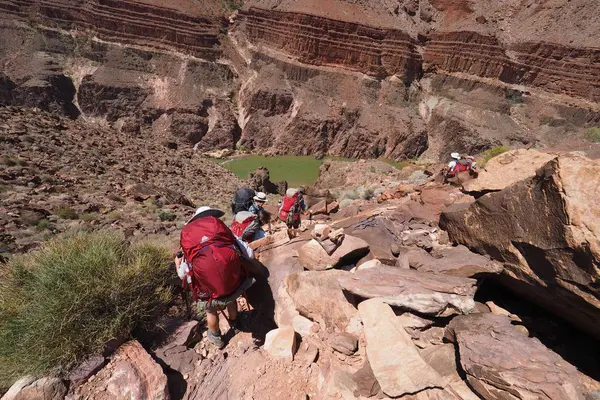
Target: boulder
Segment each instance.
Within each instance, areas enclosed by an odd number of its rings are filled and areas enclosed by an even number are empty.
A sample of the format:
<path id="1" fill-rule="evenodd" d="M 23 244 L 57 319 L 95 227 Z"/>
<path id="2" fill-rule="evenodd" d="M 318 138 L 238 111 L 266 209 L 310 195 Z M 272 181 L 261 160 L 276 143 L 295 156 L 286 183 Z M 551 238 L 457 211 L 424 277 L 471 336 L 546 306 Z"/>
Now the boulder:
<path id="1" fill-rule="evenodd" d="M 426 272 L 442 273 L 448 275 L 463 277 L 477 278 L 500 273 L 503 268 L 500 263 L 490 260 L 490 258 L 472 252 L 465 246 L 460 245 L 455 247 L 439 247 L 435 248 L 429 253 L 423 250 L 419 251 L 411 251 L 408 255 L 410 267 L 419 271 Z"/>
<path id="2" fill-rule="evenodd" d="M 300 263 L 304 268 L 315 271 L 319 271 L 351 264 L 368 254 L 369 250 L 369 244 L 363 240 L 352 236 L 346 235 L 341 245 L 329 256 L 319 242 L 313 239 L 301 247 L 298 251 L 299 259 Z"/>
<path id="3" fill-rule="evenodd" d="M 472 279 L 427 273 L 411 270 L 383 266 L 374 268 L 359 270 L 352 274 L 339 276 L 339 281 L 342 288 L 351 293 L 364 298 L 378 298 L 390 305 L 425 314 L 440 316 L 446 316 L 456 314 L 465 314 L 473 312 L 475 307 L 473 297 L 476 290 L 476 281 Z"/>
<path id="4" fill-rule="evenodd" d="M 497 279 L 504 285 L 600 338 L 600 287 L 596 284 L 600 279 L 600 271 L 597 267 L 600 261 L 600 209 L 596 204 L 600 194 L 600 162 L 575 155 L 556 157 L 540 169 L 535 177 L 514 184 L 501 191 L 487 194 L 468 207 L 452 207 L 442 214 L 439 225 L 447 231 L 454 242 L 460 243 L 479 253 L 488 254 L 504 264 L 504 273 Z"/>
<path id="5" fill-rule="evenodd" d="M 413 314 L 409 312 L 405 312 L 398 316 L 397 318 L 399 322 L 404 328 L 417 329 L 426 329 L 433 325 L 434 321 L 420 317 L 420 316 Z"/>
<path id="6" fill-rule="evenodd" d="M 351 320 L 357 313 L 355 308 L 347 300 L 339 285 L 338 280 L 345 276 L 352 275 L 348 272 L 335 270 L 317 272 L 309 271 L 300 272 L 292 274 L 288 277 L 286 286 L 289 293 L 297 310 L 300 314 L 318 322 L 325 329 L 343 332 L 346 328 Z"/>
<path id="7" fill-rule="evenodd" d="M 4 400 L 63 400 L 67 392 L 67 388 L 61 380 L 57 378 L 44 377 L 36 380 L 34 377 L 26 376 L 14 383 L 1 399 Z"/>
<path id="8" fill-rule="evenodd" d="M 79 385 L 85 382 L 92 376 L 98 372 L 99 370 L 103 368 L 107 361 L 104 357 L 100 355 L 95 355 L 97 356 L 92 356 L 85 360 L 71 371 L 67 377 L 70 382 L 72 387 Z"/>
<path id="9" fill-rule="evenodd" d="M 446 381 L 446 383 L 462 381 L 457 369 L 456 358 L 456 354 L 454 345 L 450 343 L 451 344 L 443 344 L 427 348 L 419 351 L 420 354 L 424 361 L 437 371 L 440 376 Z"/>
<path id="10" fill-rule="evenodd" d="M 458 345 L 461 366 L 467 375 L 467 379 L 473 389 L 484 399 L 583 399 L 583 388 L 577 377 L 577 369 L 565 361 L 558 355 L 547 348 L 538 339 L 525 337 L 513 326 L 507 317 L 490 314 L 475 314 L 468 316 L 458 316 L 451 321 L 446 330 L 446 338 Z"/>
<path id="11" fill-rule="evenodd" d="M 384 303 L 379 299 L 370 299 L 360 303 L 358 307 L 361 318 L 363 322 L 366 339 L 366 353 L 374 374 L 384 393 L 391 397 L 398 397 L 408 393 L 415 393 L 427 388 L 442 387 L 443 383 L 442 377 L 422 359 L 417 349 L 412 342 L 410 337 L 398 322 L 393 311 L 390 306 Z"/>
<path id="12" fill-rule="evenodd" d="M 292 327 L 276 328 L 268 332 L 265 338 L 264 349 L 271 357 L 288 361 L 292 361 L 296 350 L 296 333 Z"/>
<path id="13" fill-rule="evenodd" d="M 99 400 L 106 400 L 118 398 L 158 400 L 166 400 L 170 399 L 167 383 L 167 378 L 163 373 L 162 369 L 142 347 L 137 341 L 133 340 L 122 345 L 116 352 L 109 363 L 89 381 L 76 388 L 67 398 L 71 400 L 82 400 L 92 398 Z"/>
<path id="14" fill-rule="evenodd" d="M 481 192 L 500 191 L 515 183 L 532 177 L 536 175 L 536 171 L 541 168 L 556 156 L 534 150 L 517 149 L 499 155 L 489 160 L 484 169 L 480 171 L 477 179 L 469 180 L 463 184 L 463 189 L 467 192 Z"/>
<path id="15" fill-rule="evenodd" d="M 347 355 L 351 355 L 355 353 L 358 348 L 358 339 L 355 335 L 348 333 L 344 332 L 339 334 L 334 335 L 329 341 L 330 346 L 335 350 L 343 354 Z"/>
<path id="16" fill-rule="evenodd" d="M 346 232 L 351 235 L 355 236 L 369 243 L 370 249 L 374 256 L 385 264 L 392 265 L 396 261 L 394 256 L 391 251 L 392 245 L 396 245 L 399 240 L 399 236 L 403 226 L 392 219 L 381 216 L 375 217 L 365 217 L 362 219 L 346 228 Z"/>

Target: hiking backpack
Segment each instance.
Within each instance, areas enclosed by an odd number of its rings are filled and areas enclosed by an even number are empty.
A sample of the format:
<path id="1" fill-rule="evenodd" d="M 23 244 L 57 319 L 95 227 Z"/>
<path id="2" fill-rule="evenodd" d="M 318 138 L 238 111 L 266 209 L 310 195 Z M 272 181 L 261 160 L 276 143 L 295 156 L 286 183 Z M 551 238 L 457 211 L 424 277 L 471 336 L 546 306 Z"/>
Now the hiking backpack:
<path id="1" fill-rule="evenodd" d="M 455 173 L 462 172 L 466 171 L 471 168 L 471 161 L 466 159 L 462 159 L 458 160 L 454 169 L 454 171 Z"/>
<path id="2" fill-rule="evenodd" d="M 249 207 L 253 204 L 253 198 L 255 195 L 255 191 L 248 187 L 244 187 L 237 190 L 234 196 L 231 206 L 233 215 L 234 215 L 241 211 L 248 211 Z"/>
<path id="3" fill-rule="evenodd" d="M 260 226 L 259 222 L 257 221 L 258 217 L 256 215 L 252 214 L 239 223 L 235 218 L 231 226 L 231 232 L 238 237 L 247 242 L 252 240 L 257 230 Z"/>
<path id="4" fill-rule="evenodd" d="M 289 225 L 294 223 L 299 217 L 300 199 L 301 201 L 300 193 L 296 192 L 292 197 L 285 196 L 280 210 L 279 217 L 282 221 L 285 221 Z"/>
<path id="5" fill-rule="evenodd" d="M 191 281 L 189 285 L 195 299 L 213 299 L 231 294 L 237 289 L 243 280 L 245 275 L 237 240 L 229 228 L 220 219 L 210 216 L 192 219 L 182 230 L 180 240 L 181 247 L 186 261 L 191 268 Z"/>

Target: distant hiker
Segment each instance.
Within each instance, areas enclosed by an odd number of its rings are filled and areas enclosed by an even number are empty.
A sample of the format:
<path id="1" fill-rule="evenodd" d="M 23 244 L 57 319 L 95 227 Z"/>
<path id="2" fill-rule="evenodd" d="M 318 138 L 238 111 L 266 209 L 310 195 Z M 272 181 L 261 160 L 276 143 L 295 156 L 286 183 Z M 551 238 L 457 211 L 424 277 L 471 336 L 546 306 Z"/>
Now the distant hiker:
<path id="1" fill-rule="evenodd" d="M 300 227 L 301 221 L 301 214 L 306 212 L 306 205 L 303 198 L 304 189 L 301 187 L 297 189 L 291 188 L 287 190 L 279 211 L 279 218 L 286 223 L 290 236 L 295 236 L 296 230 Z"/>
<path id="2" fill-rule="evenodd" d="M 470 156 L 466 154 L 460 154 L 456 152 L 451 153 L 452 160 L 444 170 L 444 183 L 447 183 L 449 178 L 454 178 L 460 172 L 468 171 L 471 176 L 476 176 L 477 172 L 475 166 L 476 162 L 474 161 L 474 157 Z"/>
<path id="3" fill-rule="evenodd" d="M 248 211 L 249 211 L 257 215 L 258 215 L 261 210 L 264 210 L 264 206 L 267 201 L 267 197 L 265 193 L 261 192 L 257 192 L 255 196 L 253 198 L 253 202 L 251 206 L 249 207 Z"/>
<path id="4" fill-rule="evenodd" d="M 218 313 L 226 308 L 230 327 L 238 328 L 238 317 L 237 299 L 254 283 L 254 279 L 249 276 L 246 267 L 253 265 L 253 252 L 245 243 L 237 239 L 231 231 L 220 218 L 224 215 L 223 211 L 204 206 L 197 209 L 195 216 L 183 227 L 180 239 L 181 251 L 176 257 L 175 262 L 178 274 L 182 280 L 185 288 L 189 288 L 198 304 L 198 312 L 206 311 L 208 330 L 208 338 L 220 349 L 225 346 L 219 326 L 219 318 Z"/>
<path id="5" fill-rule="evenodd" d="M 254 202 L 253 198 L 254 198 L 256 194 L 254 190 L 248 187 L 243 187 L 238 189 L 235 194 L 231 204 L 232 214 L 235 216 L 238 212 L 243 211 L 248 211 Z"/>

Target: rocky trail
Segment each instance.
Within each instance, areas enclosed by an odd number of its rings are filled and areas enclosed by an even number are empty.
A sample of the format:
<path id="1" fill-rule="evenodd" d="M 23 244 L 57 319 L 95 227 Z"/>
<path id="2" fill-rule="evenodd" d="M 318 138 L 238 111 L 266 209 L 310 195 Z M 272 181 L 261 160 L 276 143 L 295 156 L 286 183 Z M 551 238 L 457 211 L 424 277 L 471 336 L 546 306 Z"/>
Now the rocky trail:
<path id="1" fill-rule="evenodd" d="M 586 317 L 596 322 L 600 307 L 594 301 L 597 272 L 584 268 L 598 256 L 593 223 L 579 224 L 581 212 L 597 212 L 581 202 L 593 200 L 567 188 L 600 168 L 596 162 L 573 155 L 553 155 L 514 151 L 495 161 L 498 166 L 482 171 L 482 183 L 495 181 L 478 200 L 456 186 L 433 183 L 399 186 L 370 201 L 357 200 L 335 212 L 322 212 L 320 221 L 303 221 L 300 236 L 291 240 L 278 224 L 272 237 L 257 246 L 258 259 L 268 268 L 268 279 L 257 284 L 255 292 L 240 300 L 243 324 L 240 331 L 232 331 L 224 318 L 220 327 L 230 340 L 221 352 L 207 341 L 203 323 L 165 316 L 163 335 L 148 340 L 141 336 L 120 346 L 112 356 L 93 358 L 72 373 L 68 380 L 23 378 L 5 395 L 3 399 L 111 399 L 115 398 L 164 399 L 359 399 L 375 398 L 430 399 L 595 399 L 600 391 L 597 325 L 586 323 Z M 539 258 L 509 257 L 498 229 L 490 230 L 496 218 L 511 221 L 501 213 L 515 212 L 515 207 L 491 208 L 498 197 L 508 201 L 520 189 L 530 194 L 519 198 L 536 198 L 536 190 L 544 190 L 547 209 L 557 205 L 569 218 L 548 211 L 544 220 L 528 211 L 532 218 L 520 217 L 520 235 L 535 230 L 537 240 L 542 240 L 540 222 L 572 232 L 567 238 L 585 237 L 589 246 L 568 265 L 559 250 L 577 254 L 580 245 L 571 241 L 546 248 L 530 239 L 529 244 L 540 252 L 547 251 L 547 267 L 561 265 L 565 270 L 551 276 L 535 268 Z M 510 170 L 519 165 L 518 176 L 502 190 L 489 173 L 510 181 Z M 485 220 L 466 223 L 471 235 L 463 237 L 466 227 L 460 224 L 466 212 Z M 577 287 L 561 279 L 568 274 L 579 278 Z M 545 158 L 544 163 L 523 167 L 523 161 Z M 585 162 L 585 167 L 571 169 L 572 163 Z M 496 242 L 484 235 L 497 231 Z M 484 205 L 490 214 L 477 211 Z M 259 293 L 263 303 L 252 300 Z M 583 287 L 586 275 L 590 286 Z M 543 296 L 554 299 L 550 305 Z"/>

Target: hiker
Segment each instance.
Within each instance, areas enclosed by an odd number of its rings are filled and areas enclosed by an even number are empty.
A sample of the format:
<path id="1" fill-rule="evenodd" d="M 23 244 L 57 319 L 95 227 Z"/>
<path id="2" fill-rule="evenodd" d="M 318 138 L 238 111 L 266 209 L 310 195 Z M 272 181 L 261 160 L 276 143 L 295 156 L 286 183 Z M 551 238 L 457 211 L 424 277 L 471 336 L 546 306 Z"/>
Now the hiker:
<path id="1" fill-rule="evenodd" d="M 279 218 L 286 223 L 288 230 L 288 234 L 291 236 L 295 236 L 296 230 L 300 227 L 301 221 L 300 215 L 306 213 L 306 205 L 303 198 L 304 188 L 301 187 L 297 189 L 291 188 L 287 190 L 279 211 Z"/>
<path id="2" fill-rule="evenodd" d="M 454 178 L 460 172 L 468 171 L 471 176 L 476 176 L 477 172 L 476 171 L 474 157 L 470 156 L 466 154 L 460 154 L 454 151 L 451 155 L 452 159 L 444 171 L 444 183 L 447 183 L 449 178 Z"/>
<path id="3" fill-rule="evenodd" d="M 224 215 L 223 211 L 204 206 L 197 209 L 193 218 L 183 227 L 180 240 L 181 250 L 176 256 L 175 263 L 179 275 L 183 282 L 185 288 L 189 288 L 198 304 L 198 312 L 206 311 L 209 340 L 221 350 L 225 345 L 219 326 L 219 318 L 218 313 L 227 308 L 227 317 L 230 325 L 234 330 L 239 328 L 238 323 L 238 309 L 237 300 L 255 281 L 249 274 L 247 267 L 252 267 L 255 263 L 253 252 L 244 242 L 237 239 L 231 231 L 220 218 Z"/>
<path id="4" fill-rule="evenodd" d="M 247 243 L 266 237 L 266 233 L 262 228 L 263 225 L 270 224 L 270 214 L 263 209 L 256 214 L 249 211 L 241 211 L 235 215 L 234 220 L 232 223 L 231 228 L 232 232 L 240 239 Z"/>
<path id="5" fill-rule="evenodd" d="M 231 204 L 232 214 L 235 216 L 238 212 L 243 211 L 248 211 L 253 204 L 253 199 L 256 195 L 255 191 L 248 187 L 243 187 L 238 189 L 235 194 Z"/>
<path id="6" fill-rule="evenodd" d="M 267 197 L 265 193 L 261 192 L 257 192 L 255 196 L 253 198 L 253 202 L 251 206 L 249 207 L 248 211 L 249 211 L 257 215 L 258 215 L 261 210 L 264 210 L 264 206 L 267 201 Z"/>

